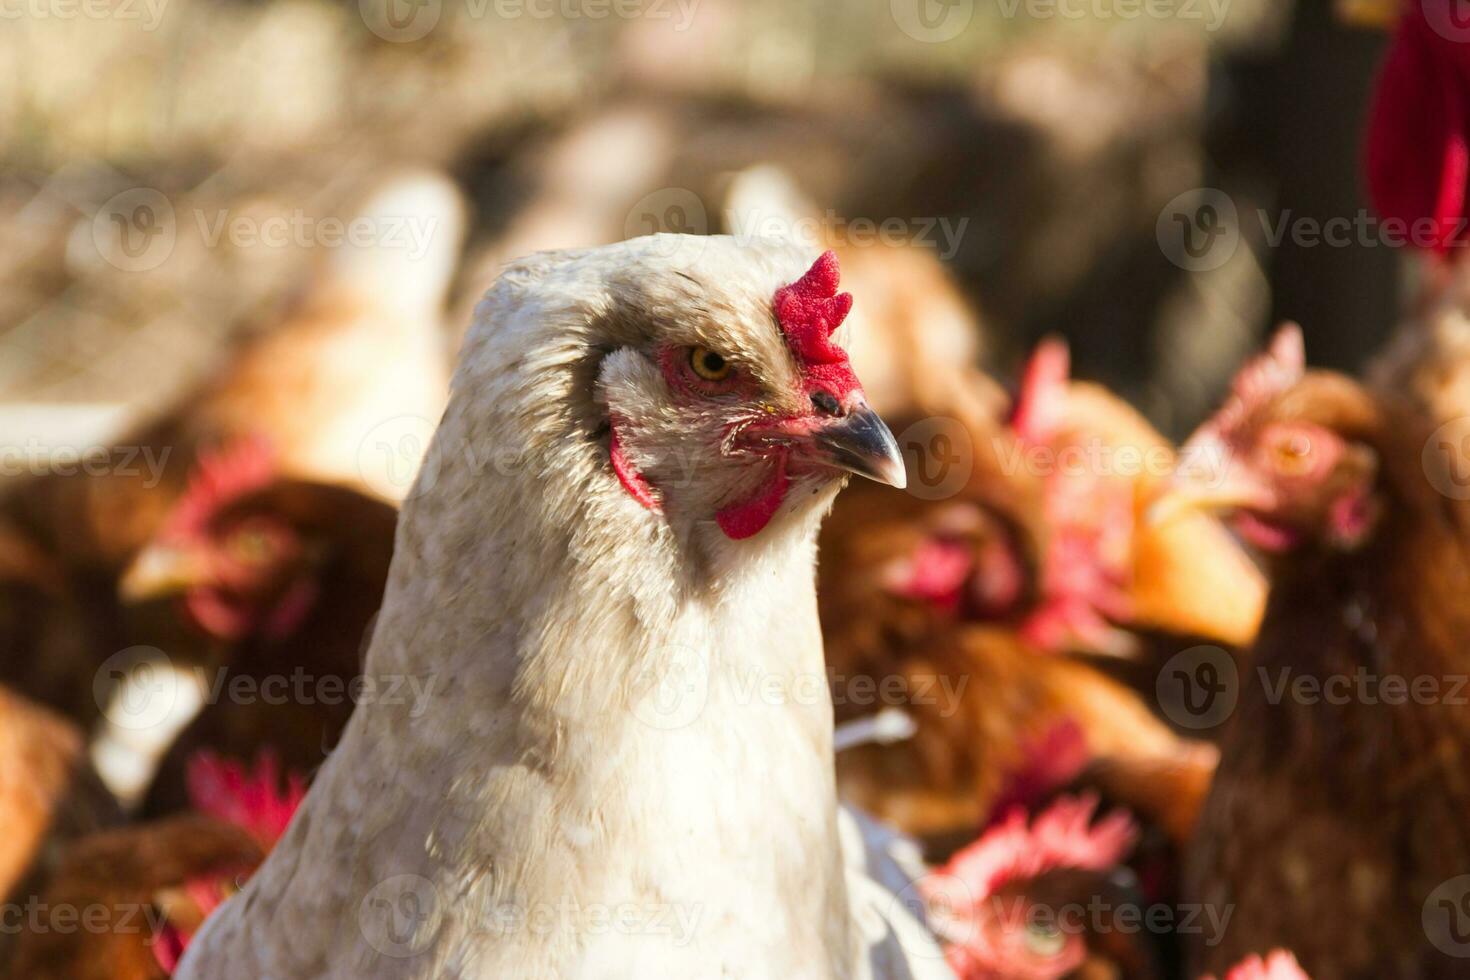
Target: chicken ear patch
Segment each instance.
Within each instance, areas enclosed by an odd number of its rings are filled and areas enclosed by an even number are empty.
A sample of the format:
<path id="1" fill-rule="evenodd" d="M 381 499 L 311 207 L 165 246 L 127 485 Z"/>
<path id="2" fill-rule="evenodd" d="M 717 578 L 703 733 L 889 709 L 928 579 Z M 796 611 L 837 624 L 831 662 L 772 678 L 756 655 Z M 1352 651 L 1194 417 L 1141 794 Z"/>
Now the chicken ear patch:
<path id="1" fill-rule="evenodd" d="M 654 513 L 661 512 L 662 506 L 652 486 L 646 478 L 627 457 L 621 445 L 615 423 L 610 432 L 610 459 L 613 470 L 624 490 L 639 504 Z"/>

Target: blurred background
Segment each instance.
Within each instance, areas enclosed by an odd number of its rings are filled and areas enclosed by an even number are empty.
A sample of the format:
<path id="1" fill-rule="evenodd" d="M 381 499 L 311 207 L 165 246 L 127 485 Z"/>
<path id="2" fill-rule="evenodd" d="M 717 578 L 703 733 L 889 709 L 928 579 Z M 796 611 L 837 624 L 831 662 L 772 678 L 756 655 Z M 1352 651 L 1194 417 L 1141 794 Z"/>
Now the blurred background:
<path id="1" fill-rule="evenodd" d="M 1071 340 L 1076 372 L 1112 385 L 1168 433 L 1180 435 L 1211 405 L 1234 367 L 1276 317 L 1301 319 L 1314 361 L 1353 369 L 1386 332 L 1398 303 L 1392 249 L 1305 244 L 1273 234 L 1282 216 L 1320 220 L 1361 211 L 1358 138 L 1374 66 L 1387 38 L 1364 5 L 1256 0 L 860 0 L 795 4 L 762 0 L 240 0 L 10 0 L 0 44 L 7 82 L 0 94 L 0 404 L 0 440 L 43 456 L 47 445 L 99 440 L 184 393 L 241 338 L 269 330 L 325 279 L 359 277 L 359 292 L 415 292 L 442 314 L 446 351 L 502 261 L 535 249 L 603 243 L 654 230 L 732 231 L 734 207 L 792 207 L 822 236 L 911 242 L 934 256 L 973 317 L 984 365 L 1004 375 L 1039 336 L 1055 332 Z M 396 201 L 372 198 L 404 173 L 448 178 L 450 197 L 421 185 Z"/>
<path id="2" fill-rule="evenodd" d="M 1362 132 L 1394 2 L 1337 0 L 0 0 L 0 712 L 0 898 L 139 903 L 168 912 L 147 942 L 32 927 L 13 941 L 0 928 L 0 977 L 167 977 L 196 926 L 272 845 L 347 721 L 392 554 L 395 524 L 446 400 L 449 366 L 477 301 L 507 261 L 540 249 L 594 246 L 659 231 L 789 236 L 839 255 L 857 374 L 909 457 L 907 494 L 858 480 L 839 497 L 819 540 L 819 609 L 838 729 L 841 797 L 916 837 L 930 862 L 1053 813 L 1084 834 L 1100 799 L 1133 815 L 1063 897 L 1170 906 L 1241 682 L 1267 590 L 1263 576 L 1222 524 L 1201 513 L 1160 525 L 1146 511 L 1175 469 L 1174 443 L 1204 419 L 1276 320 L 1300 320 L 1310 362 L 1357 373 L 1409 307 L 1414 267 L 1370 216 L 1361 178 Z M 1125 941 L 1109 925 L 1086 952 L 1113 972 L 996 970 L 980 976 L 1190 977 L 1172 926 Z M 1381 975 L 1329 967 L 1382 933 L 1319 910 L 1290 939 L 1318 977 Z M 1335 901 L 1343 856 L 1328 837 L 1310 893 Z M 1411 344 L 1410 361 L 1437 378 L 1441 347 Z M 1277 946 L 1238 928 L 1231 960 Z M 495 446 L 462 447 L 470 466 L 495 466 Z M 1072 949 L 1038 937 L 1054 967 Z M 896 696 L 873 699 L 873 680 L 898 681 Z M 145 867 L 136 853 L 188 858 Z M 191 811 L 214 829 L 170 822 Z"/>

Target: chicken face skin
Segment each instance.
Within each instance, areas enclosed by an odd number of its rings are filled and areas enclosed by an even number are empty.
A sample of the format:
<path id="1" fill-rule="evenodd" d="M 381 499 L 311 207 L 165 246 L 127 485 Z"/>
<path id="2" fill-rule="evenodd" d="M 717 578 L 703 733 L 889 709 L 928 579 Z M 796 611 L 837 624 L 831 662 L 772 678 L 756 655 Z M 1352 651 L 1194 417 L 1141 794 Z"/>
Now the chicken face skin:
<path id="1" fill-rule="evenodd" d="M 1280 329 L 1266 353 L 1244 367 L 1236 378 L 1232 399 L 1185 444 L 1180 472 L 1153 506 L 1150 519 L 1158 522 L 1190 507 L 1229 511 L 1240 534 L 1266 553 L 1286 553 L 1308 546 L 1333 551 L 1356 551 L 1375 530 L 1384 507 L 1378 488 L 1379 458 L 1366 439 L 1382 422 L 1363 389 L 1339 376 L 1305 371 L 1299 330 L 1292 324 Z"/>
<path id="2" fill-rule="evenodd" d="M 623 488 L 644 507 L 665 513 L 671 524 L 686 529 L 713 520 L 728 538 L 740 540 L 758 534 L 783 509 L 807 500 L 825 506 L 848 471 L 902 487 L 905 474 L 895 441 L 884 422 L 871 409 L 842 349 L 829 338 L 851 304 L 850 296 L 836 293 L 836 259 L 828 253 L 802 278 L 777 290 L 775 299 L 725 311 L 697 308 L 659 321 L 656 337 L 612 351 L 601 361 L 597 385 L 608 416 L 610 460 Z"/>

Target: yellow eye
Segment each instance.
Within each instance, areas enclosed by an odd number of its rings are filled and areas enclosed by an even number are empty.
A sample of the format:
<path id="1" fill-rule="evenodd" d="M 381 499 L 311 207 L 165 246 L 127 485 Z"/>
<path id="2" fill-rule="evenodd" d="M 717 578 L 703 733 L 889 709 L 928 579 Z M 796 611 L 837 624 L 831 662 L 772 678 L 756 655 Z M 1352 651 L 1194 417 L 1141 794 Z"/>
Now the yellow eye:
<path id="1" fill-rule="evenodd" d="M 274 549 L 272 540 L 262 530 L 246 529 L 235 534 L 231 537 L 229 546 L 235 558 L 240 561 L 248 563 L 259 563 L 268 560 L 272 555 Z"/>
<path id="2" fill-rule="evenodd" d="M 717 382 L 726 380 L 733 371 L 733 367 L 723 356 L 712 350 L 705 348 L 692 348 L 690 354 L 690 365 L 695 374 L 706 381 Z"/>
<path id="3" fill-rule="evenodd" d="M 1310 439 L 1302 434 L 1295 434 L 1277 442 L 1274 447 L 1274 463 L 1279 472 L 1289 475 L 1298 475 L 1310 469 L 1312 448 Z"/>
<path id="4" fill-rule="evenodd" d="M 1066 949 L 1066 937 L 1055 925 L 1048 923 L 1028 923 L 1025 928 L 1023 942 L 1027 950 L 1034 955 L 1047 958 L 1055 957 Z"/>

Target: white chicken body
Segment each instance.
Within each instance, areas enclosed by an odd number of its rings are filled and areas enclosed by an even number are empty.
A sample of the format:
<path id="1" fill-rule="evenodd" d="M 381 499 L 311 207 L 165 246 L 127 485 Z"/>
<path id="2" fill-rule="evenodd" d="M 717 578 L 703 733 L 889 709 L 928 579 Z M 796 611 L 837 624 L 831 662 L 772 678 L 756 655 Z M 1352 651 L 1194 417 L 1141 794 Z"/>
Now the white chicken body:
<path id="1" fill-rule="evenodd" d="M 641 336 L 739 350 L 745 367 L 773 391 L 799 391 L 798 371 L 769 312 L 772 292 L 801 275 L 810 257 L 794 247 L 659 235 L 593 251 L 540 255 L 511 267 L 481 305 L 461 358 L 449 408 L 400 522 L 392 571 L 366 664 L 379 696 L 361 703 L 284 839 L 240 896 L 223 906 L 194 940 L 178 975 L 185 978 L 404 977 L 644 977 L 833 978 L 865 974 L 851 921 L 836 826 L 831 719 L 814 598 L 814 531 L 840 485 L 830 472 L 795 472 L 768 525 L 741 541 L 721 530 L 707 510 L 749 493 L 766 477 L 761 465 L 693 450 L 668 459 L 669 417 L 656 367 L 636 349 Z M 658 489 L 660 508 L 644 508 L 608 467 L 607 419 L 626 420 L 627 454 Z"/>

